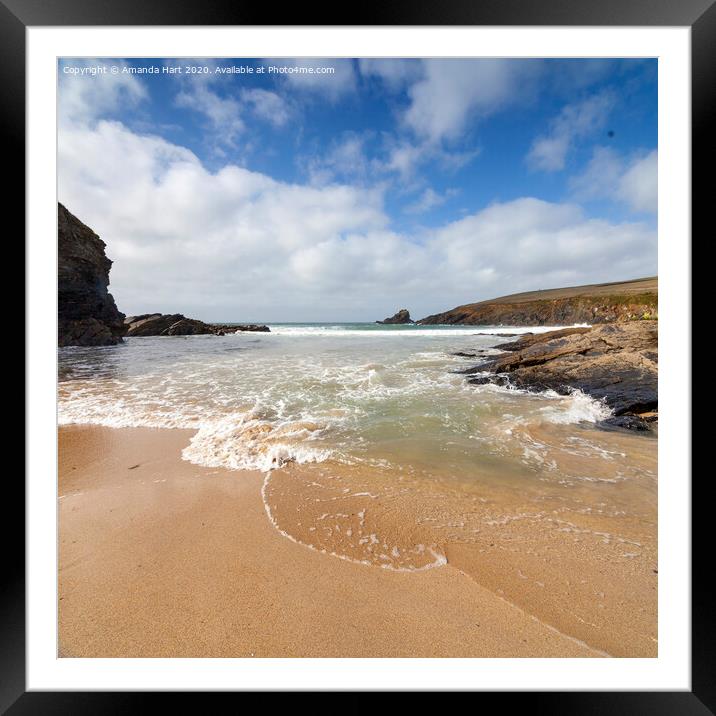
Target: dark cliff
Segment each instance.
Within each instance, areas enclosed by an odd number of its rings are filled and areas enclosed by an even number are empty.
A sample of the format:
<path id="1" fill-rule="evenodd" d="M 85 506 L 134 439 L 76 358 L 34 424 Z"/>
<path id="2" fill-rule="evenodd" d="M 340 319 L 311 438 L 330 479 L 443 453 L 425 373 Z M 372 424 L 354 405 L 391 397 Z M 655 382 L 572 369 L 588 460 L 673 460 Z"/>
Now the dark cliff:
<path id="1" fill-rule="evenodd" d="M 105 243 L 88 227 L 67 210 L 62 204 L 58 204 L 58 346 L 97 346 L 112 345 L 122 342 L 122 337 L 126 332 L 123 314 L 117 309 L 112 295 L 108 293 L 109 273 L 112 263 L 105 255 Z"/>

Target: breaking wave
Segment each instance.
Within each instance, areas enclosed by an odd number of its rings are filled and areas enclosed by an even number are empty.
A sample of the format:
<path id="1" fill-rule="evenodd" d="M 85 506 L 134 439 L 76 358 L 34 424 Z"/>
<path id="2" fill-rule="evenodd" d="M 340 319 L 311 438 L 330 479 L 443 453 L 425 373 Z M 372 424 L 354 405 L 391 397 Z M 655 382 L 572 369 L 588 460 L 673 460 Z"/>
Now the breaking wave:
<path id="1" fill-rule="evenodd" d="M 319 463 L 330 459 L 350 464 L 404 465 L 419 453 L 427 461 L 444 459 L 446 443 L 467 451 L 475 451 L 475 439 L 486 454 L 504 454 L 504 441 L 511 438 L 510 425 L 596 423 L 609 415 L 609 408 L 577 390 L 567 397 L 548 391 L 540 395 L 494 385 L 472 386 L 454 368 L 466 363 L 454 354 L 460 350 L 470 355 L 489 352 L 507 329 L 493 327 L 491 335 L 426 329 L 393 331 L 337 330 L 329 345 L 311 338 L 316 332 L 332 333 L 326 326 L 287 327 L 270 338 L 238 335 L 209 340 L 194 338 L 168 343 L 159 338 L 134 339 L 115 349 L 77 349 L 60 351 L 59 424 L 85 423 L 116 427 L 184 428 L 196 431 L 183 455 L 186 460 L 206 466 L 268 471 L 290 463 Z M 392 339 L 372 340 L 377 332 Z"/>

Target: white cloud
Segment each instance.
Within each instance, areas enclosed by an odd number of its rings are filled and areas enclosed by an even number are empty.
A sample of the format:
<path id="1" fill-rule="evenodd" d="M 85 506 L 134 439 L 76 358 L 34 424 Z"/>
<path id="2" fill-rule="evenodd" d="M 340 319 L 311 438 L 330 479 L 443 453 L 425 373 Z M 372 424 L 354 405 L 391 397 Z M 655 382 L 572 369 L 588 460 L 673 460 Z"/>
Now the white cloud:
<path id="1" fill-rule="evenodd" d="M 431 59 L 423 61 L 424 76 L 412 85 L 408 91 L 411 103 L 404 115 L 404 121 L 417 135 L 433 143 L 458 138 L 473 119 L 489 115 L 529 93 L 530 80 L 538 65 L 513 60 L 493 59 L 472 60 Z"/>
<path id="2" fill-rule="evenodd" d="M 145 87 L 135 75 L 123 72 L 129 66 L 123 61 L 106 62 L 95 60 L 74 60 L 61 63 L 59 74 L 59 123 L 76 122 L 88 123 L 123 108 L 132 108 L 148 97 Z M 85 72 L 82 74 L 69 74 L 64 68 Z M 109 70 L 113 66 L 120 69 L 116 75 Z"/>
<path id="3" fill-rule="evenodd" d="M 445 257 L 441 268 L 454 278 L 462 276 L 465 280 L 472 271 L 490 272 L 502 293 L 576 283 L 585 283 L 598 277 L 626 278 L 655 273 L 655 267 L 652 263 L 656 239 L 654 232 L 640 223 L 613 224 L 603 220 L 586 218 L 578 205 L 551 203 L 532 198 L 523 198 L 508 202 L 494 204 L 477 213 L 450 224 L 436 234 L 435 247 Z"/>
<path id="4" fill-rule="evenodd" d="M 199 74 L 187 78 L 182 88 L 176 96 L 175 101 L 177 106 L 195 111 L 205 116 L 211 125 L 213 138 L 219 144 L 233 145 L 236 138 L 244 131 L 245 125 L 241 117 L 241 105 L 233 96 L 220 96 L 211 86 L 218 80 L 214 74 L 207 75 Z"/>
<path id="5" fill-rule="evenodd" d="M 93 125 L 64 125 L 59 139 L 59 196 L 64 205 L 101 235 L 114 262 L 110 287 L 121 309 L 129 314 L 152 311 L 179 312 L 207 320 L 371 320 L 405 304 L 418 317 L 470 301 L 515 291 L 646 275 L 655 273 L 655 231 L 641 223 L 617 224 L 585 218 L 578 207 L 525 198 L 488 207 L 475 214 L 419 236 L 406 236 L 390 229 L 380 190 L 333 184 L 321 187 L 290 184 L 230 164 L 214 174 L 208 171 L 191 151 L 157 137 L 136 135 L 120 123 L 102 120 Z"/>
<path id="6" fill-rule="evenodd" d="M 620 194 L 635 211 L 650 212 L 656 213 L 658 204 L 658 160 L 657 151 L 655 150 L 644 157 L 633 162 L 626 170 L 622 176 L 619 183 Z"/>
<path id="7" fill-rule="evenodd" d="M 204 65 L 210 68 L 210 73 L 192 75 L 184 77 L 181 88 L 174 100 L 177 106 L 195 111 L 203 115 L 209 122 L 212 131 L 211 136 L 213 144 L 235 146 L 236 139 L 247 130 L 246 117 L 250 114 L 277 127 L 284 126 L 292 114 L 286 101 L 276 93 L 261 88 L 245 88 L 234 94 L 228 92 L 221 94 L 216 90 L 220 87 L 228 88 L 225 76 L 214 72 L 220 63 L 215 60 L 205 60 Z"/>
<path id="8" fill-rule="evenodd" d="M 305 163 L 311 183 L 321 185 L 330 183 L 339 178 L 350 177 L 353 183 L 361 183 L 367 180 L 371 166 L 366 154 L 366 136 L 350 132 L 345 132 L 338 141 L 334 141 L 328 151 L 323 156 L 312 156 Z"/>
<path id="9" fill-rule="evenodd" d="M 575 141 L 591 134 L 602 127 L 614 104 L 614 97 L 610 92 L 606 91 L 590 97 L 582 102 L 565 106 L 557 118 L 552 121 L 549 134 L 538 138 L 534 141 L 527 157 L 527 163 L 531 168 L 542 171 L 552 172 L 564 169 L 568 154 Z"/>
<path id="10" fill-rule="evenodd" d="M 490 115 L 508 104 L 522 101 L 532 93 L 532 78 L 540 71 L 539 64 L 510 60 L 465 60 L 443 59 L 416 60 L 410 59 L 362 59 L 357 63 L 363 77 L 377 77 L 392 91 L 406 90 L 410 103 L 399 111 L 402 132 L 384 135 L 384 156 L 371 159 L 370 167 L 378 173 L 395 173 L 410 188 L 415 189 L 418 168 L 431 160 L 447 171 L 459 170 L 480 154 L 480 147 L 463 148 L 459 142 L 473 120 Z M 346 64 L 343 69 L 344 80 L 338 85 L 342 92 L 355 89 L 354 66 Z M 324 91 L 329 86 L 320 81 L 320 76 L 289 76 L 289 81 L 296 83 L 314 83 Z"/>
<path id="11" fill-rule="evenodd" d="M 417 201 L 407 207 L 405 212 L 410 213 L 419 214 L 427 212 L 444 204 L 450 198 L 454 197 L 459 192 L 453 188 L 448 189 L 442 194 L 437 192 L 430 187 L 427 187 L 420 196 Z"/>
<path id="12" fill-rule="evenodd" d="M 252 107 L 253 113 L 258 117 L 267 121 L 277 127 L 283 126 L 288 122 L 291 113 L 287 104 L 282 97 L 275 93 L 267 90 L 256 88 L 244 90 L 241 94 L 241 99 Z"/>
<path id="13" fill-rule="evenodd" d="M 457 171 L 471 162 L 480 154 L 480 148 L 476 148 L 462 151 L 458 150 L 448 150 L 429 141 L 423 141 L 416 143 L 406 139 L 397 140 L 389 136 L 384 136 L 384 158 L 375 158 L 371 163 L 374 169 L 380 173 L 396 173 L 404 183 L 404 188 L 414 189 L 417 183 L 416 174 L 421 166 L 433 160 L 441 169 L 450 172 Z"/>
<path id="14" fill-rule="evenodd" d="M 396 142 L 393 140 L 388 140 L 388 147 L 386 159 L 376 161 L 376 167 L 379 171 L 394 172 L 398 173 L 404 180 L 410 178 L 414 173 L 418 165 L 426 161 L 429 157 L 433 149 L 426 145 L 417 145 L 407 141 Z"/>
<path id="15" fill-rule="evenodd" d="M 431 160 L 447 171 L 457 171 L 479 156 L 480 147 L 465 148 L 460 143 L 476 121 L 502 109 L 509 104 L 524 101 L 532 92 L 532 80 L 540 70 L 539 65 L 512 60 L 484 59 L 479 61 L 447 59 L 409 60 L 361 60 L 360 67 L 363 74 L 380 77 L 393 90 L 407 86 L 408 105 L 400 114 L 402 136 L 385 136 L 385 157 L 372 162 L 378 172 L 397 173 L 403 182 L 414 188 L 418 168 Z"/>
<path id="16" fill-rule="evenodd" d="M 605 198 L 625 204 L 634 212 L 643 213 L 656 213 L 658 200 L 658 152 L 654 150 L 646 154 L 624 158 L 612 149 L 605 147 L 596 147 L 591 160 L 582 174 L 573 178 L 570 183 L 571 188 L 577 198 L 583 200 Z"/>

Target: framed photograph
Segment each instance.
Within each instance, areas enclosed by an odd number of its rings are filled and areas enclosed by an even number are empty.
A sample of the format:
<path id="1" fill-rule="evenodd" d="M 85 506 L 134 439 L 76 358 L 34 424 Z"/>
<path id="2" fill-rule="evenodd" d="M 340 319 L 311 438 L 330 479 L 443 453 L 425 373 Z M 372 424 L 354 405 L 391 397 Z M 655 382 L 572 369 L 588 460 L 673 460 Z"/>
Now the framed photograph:
<path id="1" fill-rule="evenodd" d="M 4 127 L 20 181 L 12 188 L 25 203 L 27 325 L 26 550 L 15 549 L 3 618 L 2 707 L 11 713 L 138 708 L 145 691 L 478 691 L 515 699 L 525 692 L 552 713 L 712 713 L 714 624 L 698 564 L 709 544 L 699 485 L 691 482 L 691 228 L 705 212 L 705 185 L 697 176 L 714 155 L 706 118 L 713 107 L 716 12 L 709 0 L 679 4 L 495 3 L 362 12 L 350 26 L 289 16 L 271 26 L 259 9 L 223 5 L 23 3 L 2 0 Z"/>

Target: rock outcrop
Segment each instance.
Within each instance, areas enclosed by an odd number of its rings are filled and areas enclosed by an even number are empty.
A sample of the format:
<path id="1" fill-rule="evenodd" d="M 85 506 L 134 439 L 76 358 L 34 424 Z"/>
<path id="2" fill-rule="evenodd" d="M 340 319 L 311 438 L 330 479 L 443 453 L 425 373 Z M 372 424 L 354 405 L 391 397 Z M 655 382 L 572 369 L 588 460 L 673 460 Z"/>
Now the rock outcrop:
<path id="1" fill-rule="evenodd" d="M 381 324 L 412 324 L 416 322 L 411 319 L 408 309 L 401 309 L 391 317 L 375 322 Z"/>
<path id="2" fill-rule="evenodd" d="M 658 315 L 658 283 L 656 277 L 623 282 L 545 290 L 512 295 L 457 307 L 444 313 L 435 314 L 419 320 L 419 324 L 503 325 L 566 325 L 578 323 L 597 324 L 649 319 L 656 319 Z"/>
<path id="3" fill-rule="evenodd" d="M 181 314 L 165 314 L 156 313 L 131 316 L 125 319 L 128 337 L 164 336 L 215 335 L 225 335 L 243 331 L 269 332 L 269 328 L 264 325 L 251 324 L 239 325 L 217 324 L 209 324 L 199 320 L 188 318 Z"/>
<path id="4" fill-rule="evenodd" d="M 58 204 L 58 346 L 105 346 L 120 343 L 125 332 L 124 315 L 117 309 L 112 295 L 108 293 L 109 275 L 112 262 L 105 254 L 105 243 L 88 227 L 66 209 L 62 204 Z"/>
<path id="5" fill-rule="evenodd" d="M 230 324 L 210 324 L 217 335 L 224 335 L 233 334 L 237 332 L 270 332 L 270 328 L 263 324 L 240 324 L 236 325 Z"/>
<path id="6" fill-rule="evenodd" d="M 658 323 L 654 321 L 607 324 L 590 328 L 572 328 L 523 337 L 514 342 L 497 346 L 504 352 L 462 372 L 473 376 L 468 381 L 474 384 L 494 383 L 538 391 L 550 389 L 564 395 L 576 388 L 603 402 L 613 410 L 614 418 L 606 422 L 622 427 L 634 429 L 646 429 L 646 423 L 655 420 L 658 403 Z"/>

